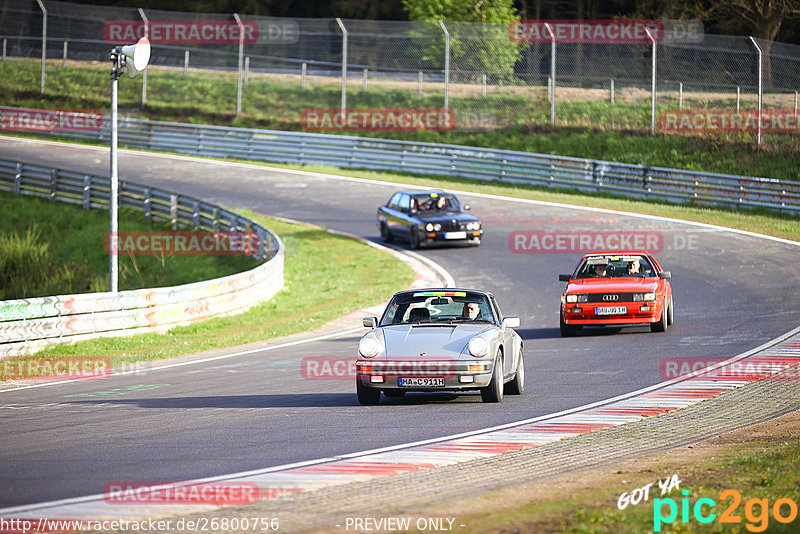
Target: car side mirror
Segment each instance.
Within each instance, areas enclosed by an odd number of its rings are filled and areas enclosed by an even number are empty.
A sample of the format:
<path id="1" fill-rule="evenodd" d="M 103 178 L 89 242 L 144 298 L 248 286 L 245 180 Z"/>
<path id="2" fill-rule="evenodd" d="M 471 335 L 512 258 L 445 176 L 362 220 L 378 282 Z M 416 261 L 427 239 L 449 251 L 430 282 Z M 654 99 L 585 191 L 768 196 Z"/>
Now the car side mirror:
<path id="1" fill-rule="evenodd" d="M 464 210 L 467 211 L 469 211 L 471 209 L 469 204 L 465 204 L 464 206 Z"/>
<path id="2" fill-rule="evenodd" d="M 659 276 L 660 279 L 670 279 L 671 277 L 671 272 L 669 271 L 661 271 L 658 276 Z"/>
<path id="3" fill-rule="evenodd" d="M 375 317 L 365 317 L 362 319 L 362 323 L 364 327 L 375 329 L 377 325 L 377 318 Z"/>
<path id="4" fill-rule="evenodd" d="M 519 317 L 513 316 L 503 318 L 502 324 L 503 328 L 518 328 L 520 325 L 520 321 Z"/>
<path id="5" fill-rule="evenodd" d="M 559 281 L 565 282 L 569 282 L 571 278 L 571 275 L 569 274 L 559 274 Z"/>

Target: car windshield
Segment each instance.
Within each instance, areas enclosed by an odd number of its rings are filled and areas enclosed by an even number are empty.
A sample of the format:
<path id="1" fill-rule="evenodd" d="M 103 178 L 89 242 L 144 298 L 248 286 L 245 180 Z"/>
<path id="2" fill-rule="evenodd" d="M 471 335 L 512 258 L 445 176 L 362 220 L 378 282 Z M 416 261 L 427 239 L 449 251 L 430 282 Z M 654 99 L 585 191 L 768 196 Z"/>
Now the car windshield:
<path id="1" fill-rule="evenodd" d="M 479 322 L 493 324 L 494 320 L 488 299 L 484 294 L 460 291 L 420 291 L 395 296 L 388 306 L 381 320 L 380 326 L 405 324 Z"/>
<path id="2" fill-rule="evenodd" d="M 606 255 L 604 256 L 591 256 L 583 259 L 572 278 L 596 278 L 619 277 L 653 277 L 657 275 L 651 263 L 645 256 L 637 255 Z"/>
<path id="3" fill-rule="evenodd" d="M 443 193 L 426 193 L 412 196 L 412 202 L 411 211 L 421 217 L 434 216 L 438 214 L 445 213 L 459 212 L 461 209 L 460 203 L 454 195 Z"/>

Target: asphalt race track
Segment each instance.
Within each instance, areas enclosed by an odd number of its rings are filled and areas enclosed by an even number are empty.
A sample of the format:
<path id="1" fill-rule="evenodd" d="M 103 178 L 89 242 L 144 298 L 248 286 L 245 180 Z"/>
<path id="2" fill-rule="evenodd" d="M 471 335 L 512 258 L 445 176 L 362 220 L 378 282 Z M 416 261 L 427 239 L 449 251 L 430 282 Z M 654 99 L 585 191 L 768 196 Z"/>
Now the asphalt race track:
<path id="1" fill-rule="evenodd" d="M 354 356 L 356 335 L 187 366 L 46 387 L 0 392 L 0 508 L 104 492 L 104 484 L 115 481 L 176 481 L 263 468 L 453 434 L 552 413 L 633 391 L 663 381 L 658 365 L 667 357 L 730 357 L 757 346 L 797 326 L 800 318 L 800 285 L 796 284 L 800 249 L 782 242 L 692 225 L 461 194 L 485 224 L 485 242 L 478 248 L 424 249 L 420 252 L 452 273 L 459 286 L 492 290 L 506 315 L 520 315 L 525 346 L 526 396 L 505 398 L 499 406 L 481 403 L 479 395 L 409 395 L 403 399 L 382 399 L 380 406 L 364 407 L 357 403 L 352 380 L 302 380 L 298 364 L 306 356 Z M 558 332 L 559 273 L 571 272 L 581 253 L 515 253 L 508 236 L 519 230 L 604 231 L 647 231 L 662 237 L 657 258 L 672 275 L 676 322 L 665 334 L 652 334 L 645 328 L 580 333 L 576 338 L 562 339 Z M 120 178 L 177 191 L 223 205 L 305 221 L 372 239 L 379 237 L 374 212 L 399 186 L 202 160 L 121 151 Z M 108 149 L 35 143 L 2 137 L 0 157 L 102 175 L 108 172 Z"/>

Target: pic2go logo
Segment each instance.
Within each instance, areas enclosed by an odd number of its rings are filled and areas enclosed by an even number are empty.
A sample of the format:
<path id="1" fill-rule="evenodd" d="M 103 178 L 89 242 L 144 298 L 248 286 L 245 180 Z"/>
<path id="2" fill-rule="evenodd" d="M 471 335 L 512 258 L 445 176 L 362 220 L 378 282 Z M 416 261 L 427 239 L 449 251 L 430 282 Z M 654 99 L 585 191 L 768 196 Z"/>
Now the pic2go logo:
<path id="1" fill-rule="evenodd" d="M 736 513 L 742 499 L 740 492 L 730 489 L 720 492 L 719 500 L 731 500 L 730 504 L 719 516 L 711 511 L 718 505 L 712 498 L 700 498 L 692 506 L 688 498 L 689 491 L 684 488 L 680 506 L 681 516 L 681 523 L 687 524 L 691 521 L 690 510 L 694 519 L 701 524 L 708 524 L 718 519 L 718 523 L 729 523 L 742 524 L 742 517 Z M 770 511 L 769 498 L 751 498 L 744 504 L 745 528 L 751 532 L 763 532 L 768 528 Z M 670 525 L 677 519 L 679 506 L 674 498 L 656 498 L 653 502 L 653 532 L 660 532 L 664 524 Z M 788 498 L 782 498 L 775 501 L 771 509 L 773 518 L 780 523 L 787 524 L 792 522 L 797 518 L 798 512 L 797 503 Z"/>

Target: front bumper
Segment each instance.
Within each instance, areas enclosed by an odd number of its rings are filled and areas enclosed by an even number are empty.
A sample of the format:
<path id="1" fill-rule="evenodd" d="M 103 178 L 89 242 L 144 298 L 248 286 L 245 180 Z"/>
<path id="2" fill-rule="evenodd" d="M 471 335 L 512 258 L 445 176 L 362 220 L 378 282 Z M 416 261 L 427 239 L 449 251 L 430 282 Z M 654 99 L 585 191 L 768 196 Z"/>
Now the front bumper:
<path id="1" fill-rule="evenodd" d="M 421 244 L 442 244 L 464 242 L 480 242 L 483 233 L 483 229 L 471 231 L 450 231 L 430 232 L 424 231 L 419 234 L 419 240 Z"/>
<path id="2" fill-rule="evenodd" d="M 625 303 L 614 303 L 614 307 L 625 307 L 625 313 L 615 313 L 611 315 L 596 314 L 597 308 L 606 308 L 612 306 L 602 305 L 595 303 L 576 303 L 562 304 L 562 314 L 565 324 L 570 325 L 628 325 L 656 323 L 660 320 L 663 306 L 657 302 L 629 302 Z"/>
<path id="3" fill-rule="evenodd" d="M 488 386 L 491 381 L 494 361 L 490 359 L 458 360 L 375 360 L 359 359 L 356 363 L 356 379 L 365 387 L 384 390 L 425 391 L 440 391 L 474 389 Z M 398 380 L 402 378 L 442 379 L 441 385 L 433 386 L 401 386 Z"/>

